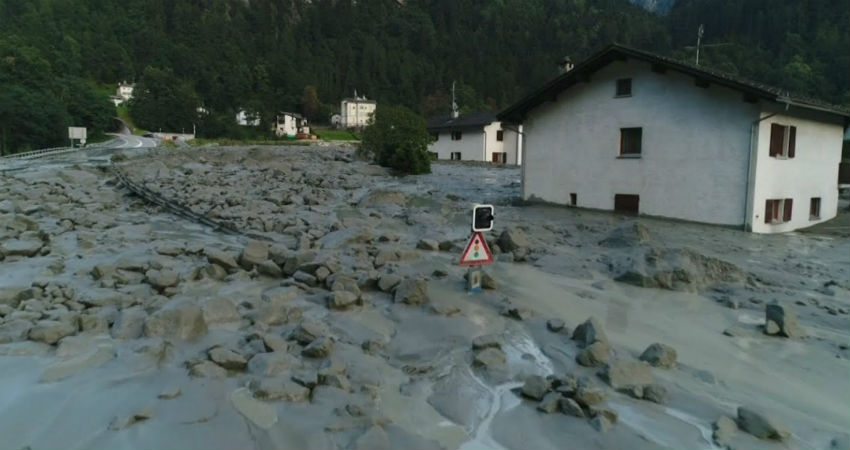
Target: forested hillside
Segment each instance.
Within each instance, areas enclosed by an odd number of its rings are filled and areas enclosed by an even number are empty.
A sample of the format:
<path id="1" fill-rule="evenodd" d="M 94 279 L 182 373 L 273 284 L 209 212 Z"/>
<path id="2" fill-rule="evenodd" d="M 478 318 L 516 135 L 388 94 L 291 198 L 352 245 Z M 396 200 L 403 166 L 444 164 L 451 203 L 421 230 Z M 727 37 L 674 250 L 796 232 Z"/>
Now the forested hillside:
<path id="1" fill-rule="evenodd" d="M 197 126 L 202 135 L 234 134 L 233 115 L 239 107 L 257 110 L 267 122 L 275 110 L 300 110 L 306 86 L 314 86 L 322 106 L 314 119 L 325 122 L 341 98 L 356 91 L 382 103 L 403 104 L 427 116 L 448 110 L 451 81 L 457 80 L 460 107 L 466 110 L 499 109 L 555 75 L 557 62 L 567 54 L 577 61 L 613 41 L 691 60 L 699 23 L 705 23 L 701 63 L 837 103 L 850 104 L 850 5 L 824 0 L 678 0 L 666 15 L 649 12 L 622 0 L 312 0 L 0 0 L 0 115 L 4 150 L 60 143 L 68 123 L 102 127 L 104 90 L 125 79 L 170 96 L 167 101 L 135 108 L 139 126 L 172 128 Z M 199 117 L 192 112 L 201 106 L 210 113 Z"/>

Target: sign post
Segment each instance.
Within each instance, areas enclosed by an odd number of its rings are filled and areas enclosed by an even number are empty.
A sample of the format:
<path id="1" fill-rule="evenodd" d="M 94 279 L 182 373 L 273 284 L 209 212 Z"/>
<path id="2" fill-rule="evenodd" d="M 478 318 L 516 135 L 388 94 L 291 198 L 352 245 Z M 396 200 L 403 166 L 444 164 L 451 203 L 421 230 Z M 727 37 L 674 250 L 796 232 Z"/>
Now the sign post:
<path id="1" fill-rule="evenodd" d="M 479 266 L 493 264 L 493 256 L 486 241 L 482 232 L 492 230 L 494 217 L 493 215 L 494 209 L 492 205 L 481 205 L 477 204 L 473 206 L 472 227 L 472 234 L 459 261 L 459 265 L 469 267 L 467 274 L 467 288 L 470 293 L 479 292 L 481 288 L 482 273 Z"/>
<path id="2" fill-rule="evenodd" d="M 68 127 L 69 138 L 71 142 L 71 147 L 74 148 L 74 140 L 78 140 L 81 145 L 85 145 L 87 138 L 87 131 L 86 127 Z"/>

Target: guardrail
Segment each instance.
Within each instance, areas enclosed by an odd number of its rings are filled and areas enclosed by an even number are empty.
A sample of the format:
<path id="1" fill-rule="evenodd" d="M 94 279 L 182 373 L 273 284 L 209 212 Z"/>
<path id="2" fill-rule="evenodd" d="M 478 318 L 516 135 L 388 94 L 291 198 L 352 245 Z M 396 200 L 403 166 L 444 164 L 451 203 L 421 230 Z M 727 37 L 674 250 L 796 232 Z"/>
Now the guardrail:
<path id="1" fill-rule="evenodd" d="M 90 146 L 80 147 L 61 147 L 42 149 L 2 156 L 0 159 L 15 160 L 27 160 L 40 158 L 50 156 L 63 154 L 85 150 L 105 148 L 105 143 L 99 143 Z"/>
<path id="2" fill-rule="evenodd" d="M 252 239 L 267 241 L 273 241 L 271 238 L 264 236 L 251 233 L 245 233 L 228 224 L 211 218 L 193 211 L 188 207 L 176 201 L 167 199 L 161 195 L 129 179 L 119 167 L 111 163 L 110 168 L 117 177 L 122 185 L 135 194 L 150 203 L 160 206 L 173 213 L 180 216 L 212 228 L 229 234 L 246 236 Z"/>

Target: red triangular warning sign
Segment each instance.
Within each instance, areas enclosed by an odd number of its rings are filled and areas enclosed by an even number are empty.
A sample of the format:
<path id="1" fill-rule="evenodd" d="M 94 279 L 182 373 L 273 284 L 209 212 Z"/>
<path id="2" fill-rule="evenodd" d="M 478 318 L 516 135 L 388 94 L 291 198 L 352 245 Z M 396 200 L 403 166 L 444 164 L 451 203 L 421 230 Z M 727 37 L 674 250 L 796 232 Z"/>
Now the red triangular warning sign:
<path id="1" fill-rule="evenodd" d="M 461 257 L 459 264 L 463 266 L 475 266 L 493 264 L 493 256 L 481 232 L 475 232 L 471 237 Z"/>

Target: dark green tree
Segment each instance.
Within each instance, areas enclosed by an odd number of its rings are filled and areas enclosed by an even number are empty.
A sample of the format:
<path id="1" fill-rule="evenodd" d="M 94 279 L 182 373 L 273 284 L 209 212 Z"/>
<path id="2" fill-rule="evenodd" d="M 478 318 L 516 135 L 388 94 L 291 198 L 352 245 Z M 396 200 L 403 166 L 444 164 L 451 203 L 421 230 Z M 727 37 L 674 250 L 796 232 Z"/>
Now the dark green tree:
<path id="1" fill-rule="evenodd" d="M 317 120 L 320 116 L 321 106 L 315 86 L 309 85 L 304 87 L 302 98 L 302 111 L 304 115 L 311 123 Z"/>
<path id="2" fill-rule="evenodd" d="M 415 174 L 430 173 L 430 156 L 427 151 L 427 146 L 430 138 L 426 128 L 425 120 L 404 106 L 379 106 L 376 110 L 372 122 L 364 131 L 361 145 L 359 149 L 360 154 L 371 158 L 380 165 L 391 168 L 400 174 Z"/>
<path id="3" fill-rule="evenodd" d="M 151 130 L 163 130 L 173 132 L 189 130 L 198 122 L 198 109 L 199 101 L 197 95 L 188 83 L 175 76 L 171 69 L 160 69 L 148 66 L 134 89 L 134 97 L 129 103 L 129 111 L 135 122 L 140 127 Z"/>

